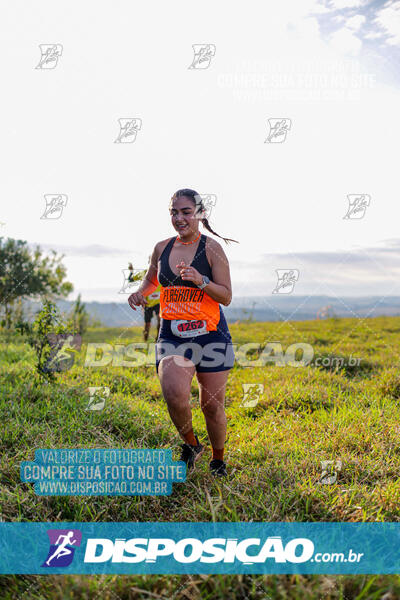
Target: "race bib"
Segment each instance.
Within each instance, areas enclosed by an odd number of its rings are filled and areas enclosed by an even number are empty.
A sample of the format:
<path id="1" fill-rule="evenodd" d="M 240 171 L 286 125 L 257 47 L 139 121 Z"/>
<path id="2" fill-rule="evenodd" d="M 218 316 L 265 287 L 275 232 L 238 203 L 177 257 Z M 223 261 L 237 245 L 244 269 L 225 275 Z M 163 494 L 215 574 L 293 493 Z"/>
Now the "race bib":
<path id="1" fill-rule="evenodd" d="M 185 338 L 186 337 L 191 337 L 201 335 L 208 333 L 206 326 L 207 324 L 205 320 L 171 320 L 171 330 L 174 335 Z"/>

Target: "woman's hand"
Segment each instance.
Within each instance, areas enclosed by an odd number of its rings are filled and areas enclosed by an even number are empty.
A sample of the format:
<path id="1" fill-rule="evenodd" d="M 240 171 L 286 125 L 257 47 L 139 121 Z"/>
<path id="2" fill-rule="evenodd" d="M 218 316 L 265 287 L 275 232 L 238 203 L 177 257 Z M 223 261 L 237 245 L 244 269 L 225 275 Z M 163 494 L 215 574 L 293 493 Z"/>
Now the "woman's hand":
<path id="1" fill-rule="evenodd" d="M 135 305 L 137 306 L 141 306 L 145 307 L 148 303 L 146 299 L 144 297 L 141 292 L 136 292 L 132 294 L 128 297 L 128 302 L 130 306 L 133 310 L 136 310 Z"/>
<path id="2" fill-rule="evenodd" d="M 180 275 L 183 280 L 191 281 L 197 285 L 201 285 L 203 282 L 203 277 L 195 268 L 190 266 L 186 266 L 185 262 L 183 260 L 175 267 L 180 271 Z"/>

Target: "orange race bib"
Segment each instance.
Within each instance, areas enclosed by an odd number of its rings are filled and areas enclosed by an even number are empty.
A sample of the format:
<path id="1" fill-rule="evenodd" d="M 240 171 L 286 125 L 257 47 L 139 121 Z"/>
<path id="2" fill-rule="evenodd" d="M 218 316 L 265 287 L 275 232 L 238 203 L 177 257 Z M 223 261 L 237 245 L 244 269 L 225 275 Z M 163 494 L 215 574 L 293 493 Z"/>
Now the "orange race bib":
<path id="1" fill-rule="evenodd" d="M 213 299 L 203 290 L 193 287 L 177 286 L 161 287 L 160 300 L 160 316 L 167 320 L 206 320 L 206 331 L 216 331 L 220 318 L 219 303 Z"/>

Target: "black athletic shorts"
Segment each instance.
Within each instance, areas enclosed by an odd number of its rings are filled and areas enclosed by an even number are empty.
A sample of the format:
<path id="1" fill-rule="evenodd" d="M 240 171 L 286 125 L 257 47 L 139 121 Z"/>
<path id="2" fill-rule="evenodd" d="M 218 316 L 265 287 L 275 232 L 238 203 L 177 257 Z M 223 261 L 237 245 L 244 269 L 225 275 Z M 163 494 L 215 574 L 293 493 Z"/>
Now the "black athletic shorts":
<path id="1" fill-rule="evenodd" d="M 155 347 L 156 366 L 157 374 L 160 361 L 166 356 L 175 355 L 177 364 L 181 366 L 186 366 L 183 358 L 190 359 L 195 365 L 196 372 L 218 372 L 232 369 L 234 365 L 235 357 L 231 336 L 224 317 L 223 317 L 217 327 L 217 331 L 210 331 L 205 334 L 196 336 L 179 337 L 173 334 L 171 330 L 171 322 L 161 318 L 161 325 L 158 338 Z"/>
<path id="2" fill-rule="evenodd" d="M 159 313 L 160 305 L 159 303 L 150 307 L 145 306 L 144 309 L 144 322 L 146 323 L 150 323 L 152 318 L 153 313 L 154 313 L 156 317 Z"/>

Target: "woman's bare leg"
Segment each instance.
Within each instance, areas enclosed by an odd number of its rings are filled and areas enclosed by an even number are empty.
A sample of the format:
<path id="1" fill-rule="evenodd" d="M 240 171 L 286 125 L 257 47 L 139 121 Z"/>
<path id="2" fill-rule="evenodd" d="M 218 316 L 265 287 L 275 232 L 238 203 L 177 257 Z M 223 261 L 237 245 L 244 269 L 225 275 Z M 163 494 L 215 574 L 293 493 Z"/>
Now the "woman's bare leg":
<path id="1" fill-rule="evenodd" d="M 227 422 L 224 405 L 225 393 L 229 370 L 218 372 L 205 372 L 197 373 L 197 377 L 200 391 L 200 405 L 205 417 L 208 434 L 213 449 L 222 449 L 225 443 L 227 426 Z"/>
<path id="2" fill-rule="evenodd" d="M 165 398 L 170 416 L 182 439 L 185 441 L 185 433 L 192 431 L 192 415 L 190 405 L 190 396 L 191 384 L 195 370 L 195 365 L 188 359 L 184 359 L 186 366 L 181 366 L 176 362 L 177 356 L 174 355 L 163 358 L 159 363 L 158 372 L 164 398 Z M 182 357 L 179 357 L 179 362 L 182 362 Z"/>

